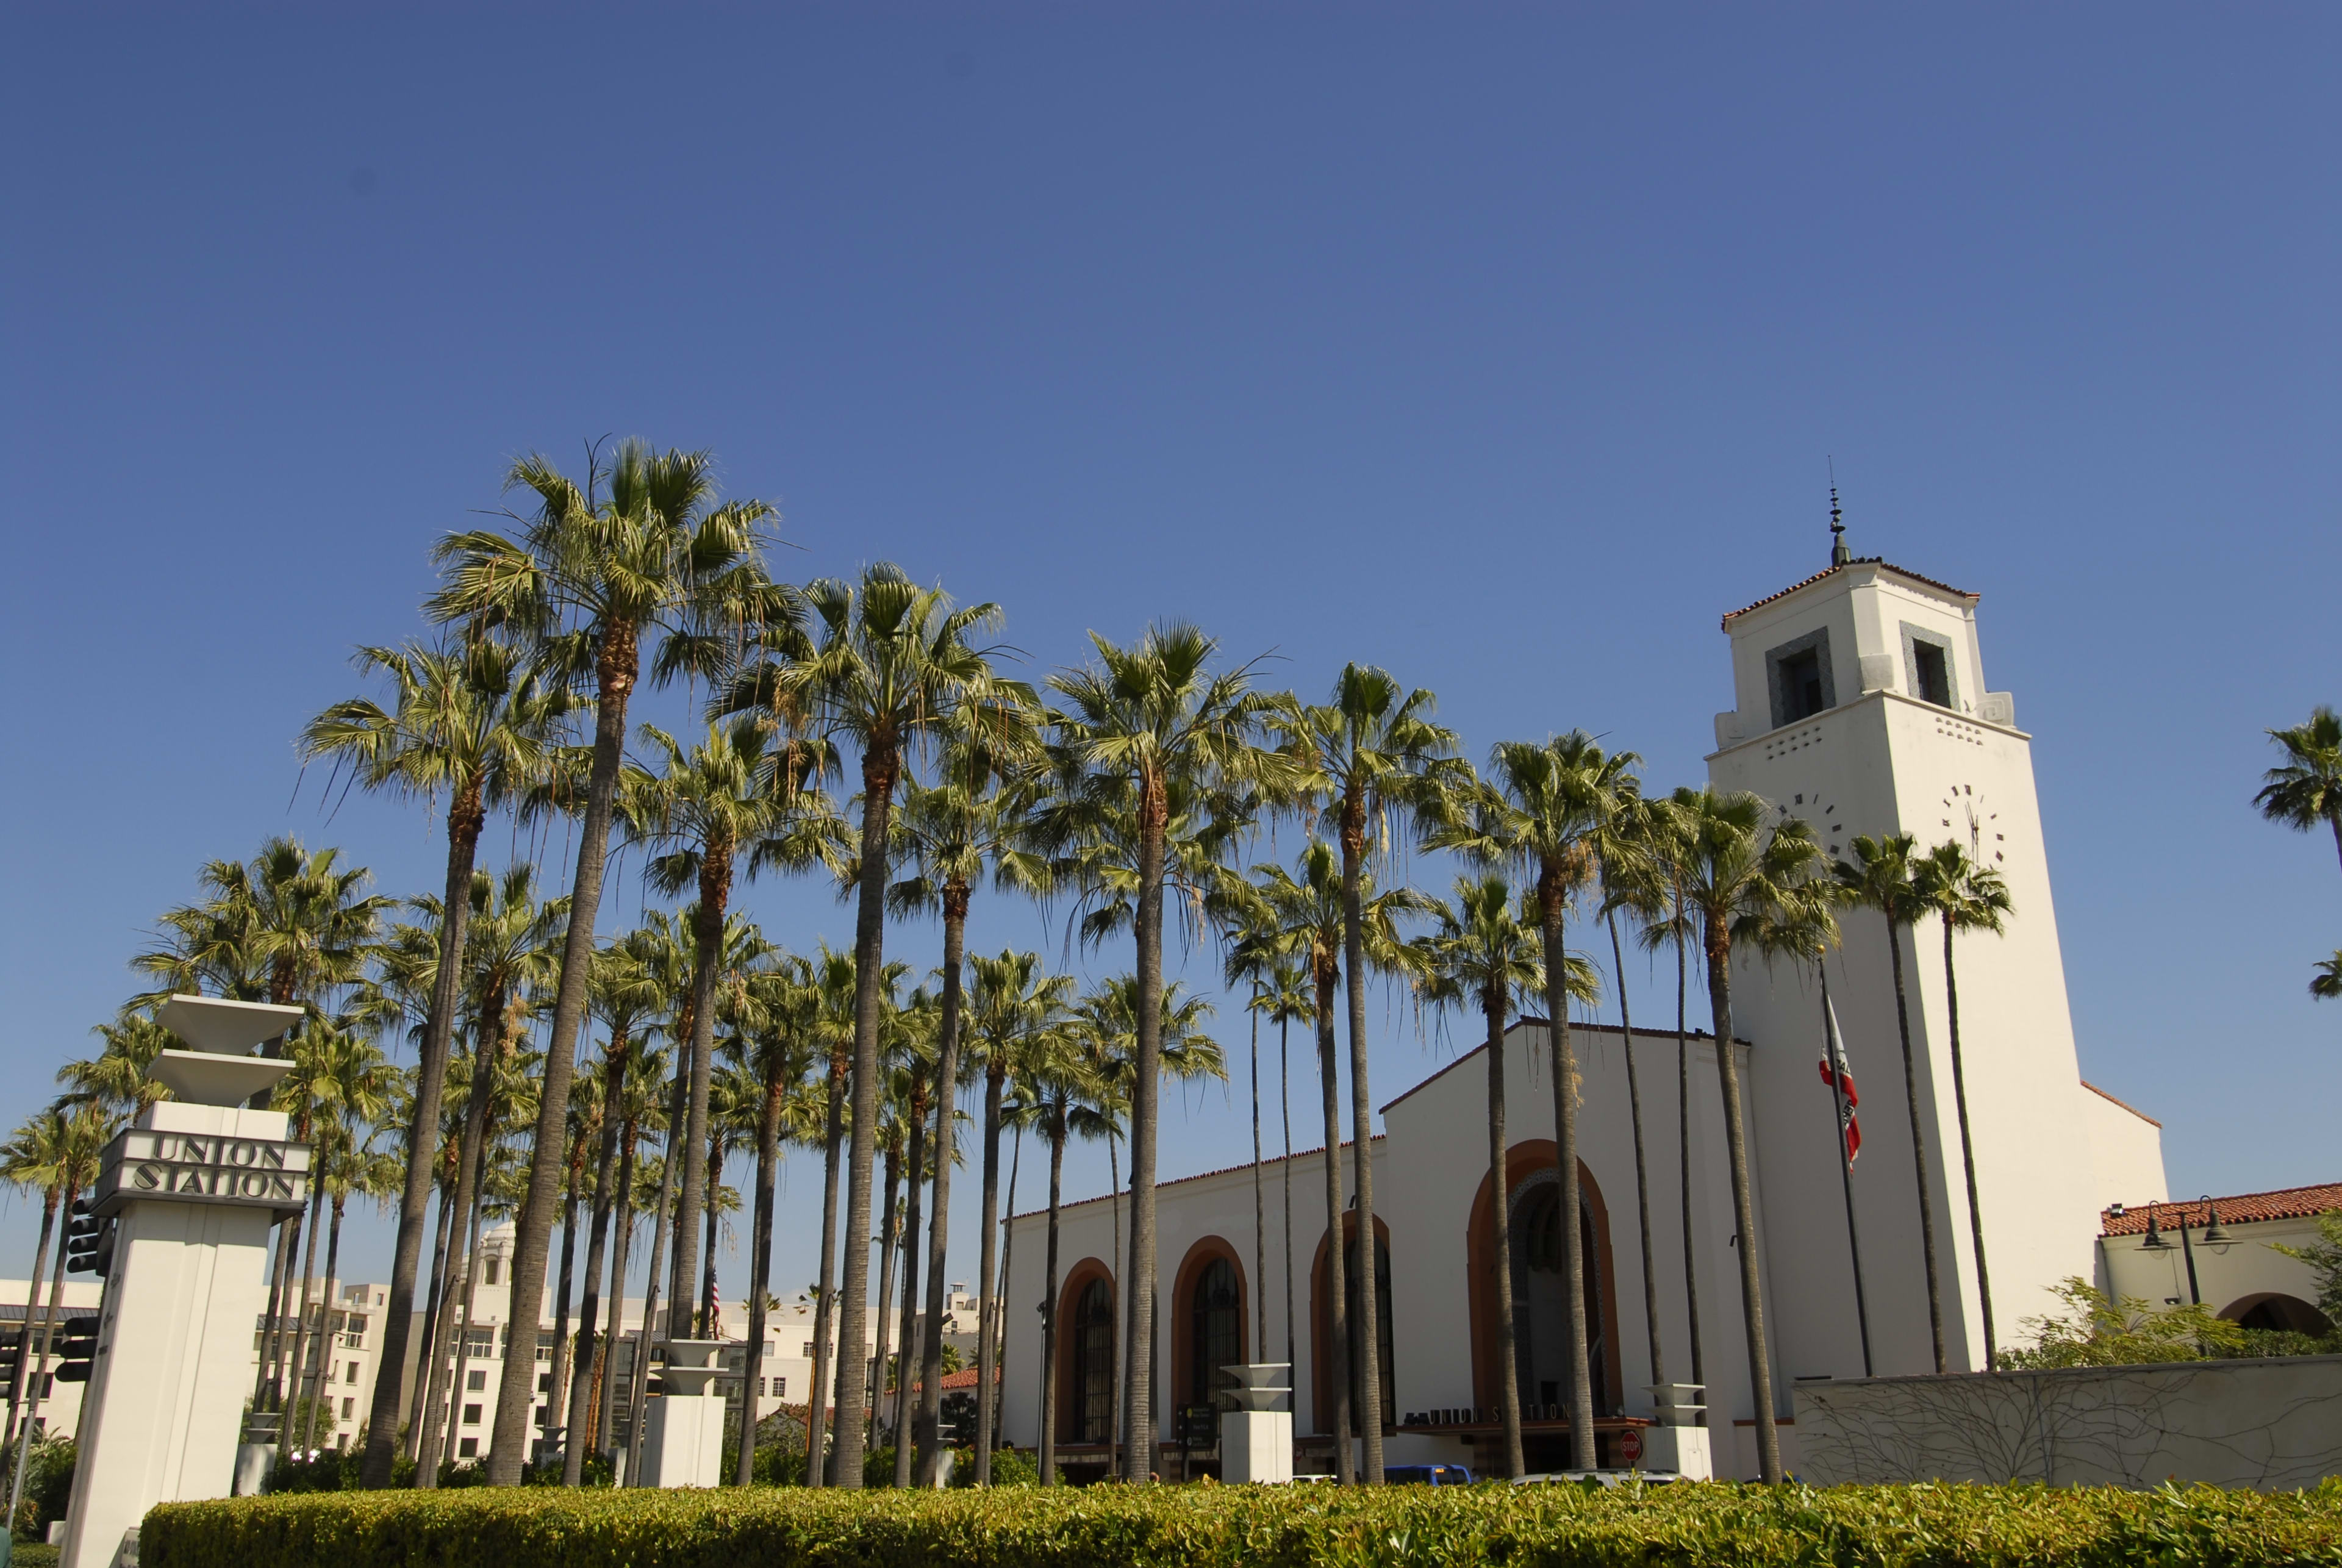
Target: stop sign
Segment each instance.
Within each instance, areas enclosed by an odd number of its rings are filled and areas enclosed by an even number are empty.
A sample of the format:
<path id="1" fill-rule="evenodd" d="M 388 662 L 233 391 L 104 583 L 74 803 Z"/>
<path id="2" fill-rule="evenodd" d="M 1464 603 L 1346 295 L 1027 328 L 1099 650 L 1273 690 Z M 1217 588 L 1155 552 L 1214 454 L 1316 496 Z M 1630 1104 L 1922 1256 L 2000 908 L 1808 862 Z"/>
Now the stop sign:
<path id="1" fill-rule="evenodd" d="M 1644 1452 L 1644 1443 L 1639 1428 L 1627 1427 L 1620 1431 L 1617 1441 L 1617 1453 L 1623 1464 L 1630 1467 L 1639 1464 Z"/>

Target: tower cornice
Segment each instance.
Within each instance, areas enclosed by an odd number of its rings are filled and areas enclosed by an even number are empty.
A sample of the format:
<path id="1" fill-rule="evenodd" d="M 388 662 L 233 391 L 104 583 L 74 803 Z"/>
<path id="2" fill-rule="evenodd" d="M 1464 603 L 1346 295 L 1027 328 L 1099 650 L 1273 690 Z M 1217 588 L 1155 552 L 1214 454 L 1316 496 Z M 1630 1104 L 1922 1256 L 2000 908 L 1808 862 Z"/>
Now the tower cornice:
<path id="1" fill-rule="evenodd" d="M 1887 563 L 1879 557 L 1857 557 L 1843 564 L 1837 564 L 1740 609 L 1723 614 L 1720 628 L 1729 633 L 1736 619 L 1776 604 L 1840 576 L 1867 573 L 1872 577 L 1886 574 L 1953 599 L 1970 611 L 1980 602 L 1980 595 Z"/>

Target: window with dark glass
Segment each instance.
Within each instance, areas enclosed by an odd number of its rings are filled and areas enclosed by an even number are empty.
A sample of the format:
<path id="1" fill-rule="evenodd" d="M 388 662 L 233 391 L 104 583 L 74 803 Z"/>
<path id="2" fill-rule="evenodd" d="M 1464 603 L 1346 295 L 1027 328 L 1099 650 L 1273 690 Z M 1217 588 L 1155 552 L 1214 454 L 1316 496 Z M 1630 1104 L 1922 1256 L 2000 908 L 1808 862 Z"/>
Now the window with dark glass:
<path id="1" fill-rule="evenodd" d="M 1914 640 L 1913 650 L 1917 695 L 1923 700 L 1940 706 L 1951 706 L 1950 685 L 1946 648 L 1938 644 Z"/>
<path id="2" fill-rule="evenodd" d="M 1081 1294 L 1075 1316 L 1074 1411 L 1077 1442 L 1100 1444 L 1108 1442 L 1112 1432 L 1115 1364 L 1115 1328 L 1112 1293 L 1106 1280 L 1094 1278 Z"/>
<path id="3" fill-rule="evenodd" d="M 1240 1363 L 1243 1353 L 1241 1340 L 1242 1318 L 1238 1283 L 1234 1268 L 1226 1258 L 1216 1258 L 1196 1280 L 1190 1301 L 1190 1385 L 1186 1403 L 1199 1405 L 1212 1403 L 1215 1380 L 1221 1367 Z"/>

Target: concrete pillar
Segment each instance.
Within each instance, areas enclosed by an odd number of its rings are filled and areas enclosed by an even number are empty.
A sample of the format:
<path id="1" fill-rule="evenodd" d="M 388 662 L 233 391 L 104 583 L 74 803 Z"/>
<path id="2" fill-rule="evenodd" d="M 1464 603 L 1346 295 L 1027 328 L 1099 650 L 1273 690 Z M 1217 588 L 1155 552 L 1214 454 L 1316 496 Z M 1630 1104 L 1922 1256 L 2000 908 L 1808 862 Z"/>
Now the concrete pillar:
<path id="1" fill-rule="evenodd" d="M 659 1371 L 663 1393 L 646 1404 L 641 1485 L 651 1487 L 715 1487 L 724 1481 L 726 1401 L 713 1384 L 722 1373 L 720 1360 L 725 1342 L 677 1340 L 666 1343 L 666 1363 Z"/>
<path id="2" fill-rule="evenodd" d="M 1289 1363 L 1260 1363 L 1223 1366 L 1221 1373 L 1236 1380 L 1235 1388 L 1222 1390 L 1222 1397 L 1234 1401 L 1235 1408 L 1221 1412 L 1219 1433 L 1222 1480 L 1226 1483 L 1284 1483 L 1293 1479 L 1293 1426 Z"/>

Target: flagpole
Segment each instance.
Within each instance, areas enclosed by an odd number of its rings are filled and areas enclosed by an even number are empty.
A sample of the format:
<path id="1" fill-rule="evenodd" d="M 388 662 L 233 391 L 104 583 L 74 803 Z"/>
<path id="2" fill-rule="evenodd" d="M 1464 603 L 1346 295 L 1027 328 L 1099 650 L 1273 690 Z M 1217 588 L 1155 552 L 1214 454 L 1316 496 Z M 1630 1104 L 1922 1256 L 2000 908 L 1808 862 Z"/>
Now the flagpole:
<path id="1" fill-rule="evenodd" d="M 1836 1035 L 1834 1013 L 1830 1005 L 1825 957 L 1817 956 L 1817 968 L 1819 975 L 1827 1060 L 1832 1067 L 1830 1079 L 1836 1113 L 1834 1131 L 1835 1154 L 1841 1175 L 1858 1323 L 1866 1378 L 1874 1374 L 1856 1213 L 1850 1179 L 1851 1161 L 1847 1153 L 1845 1140 L 1847 1112 L 1839 1067 L 1845 1059 Z"/>

